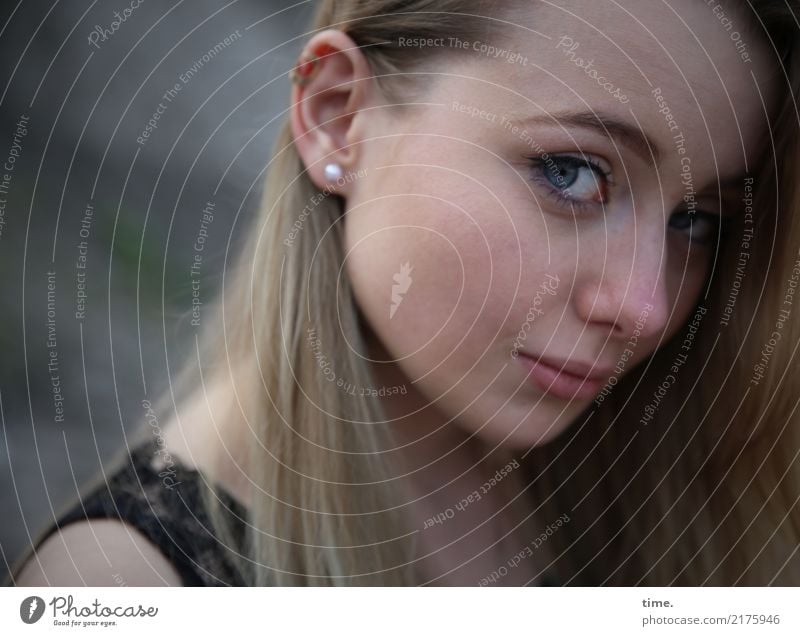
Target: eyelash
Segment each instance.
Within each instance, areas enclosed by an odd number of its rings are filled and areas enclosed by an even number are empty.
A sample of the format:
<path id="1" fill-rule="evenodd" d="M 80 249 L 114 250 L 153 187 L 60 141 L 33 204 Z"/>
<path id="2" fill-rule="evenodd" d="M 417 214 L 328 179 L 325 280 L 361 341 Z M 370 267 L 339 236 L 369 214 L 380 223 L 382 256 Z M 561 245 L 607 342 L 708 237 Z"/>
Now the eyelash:
<path id="1" fill-rule="evenodd" d="M 535 182 L 542 183 L 545 187 L 549 197 L 562 207 L 581 213 L 598 204 L 567 197 L 555 189 L 547 180 L 543 173 L 547 169 L 545 156 L 554 162 L 577 168 L 588 168 L 594 172 L 604 185 L 604 189 L 615 185 L 610 172 L 605 170 L 597 163 L 586 157 L 578 157 L 571 155 L 543 155 L 523 156 L 536 171 L 530 179 Z M 603 201 L 601 205 L 607 202 Z"/>
<path id="2" fill-rule="evenodd" d="M 597 203 L 566 197 L 554 187 L 543 174 L 547 167 L 545 157 L 546 156 L 555 163 L 563 165 L 570 165 L 574 168 L 590 168 L 601 181 L 602 188 L 606 194 L 608 188 L 616 185 L 609 171 L 604 170 L 599 164 L 586 157 L 578 157 L 571 155 L 524 155 L 524 157 L 535 171 L 530 180 L 543 184 L 551 200 L 561 207 L 580 214 L 597 205 L 605 205 L 607 200 Z M 715 231 L 716 236 L 723 240 L 728 234 L 728 226 L 727 219 L 718 215 L 700 211 L 696 211 L 694 216 L 701 216 L 716 226 Z M 702 245 L 713 245 L 715 241 L 712 237 L 712 240 L 693 240 L 692 242 Z M 687 210 L 675 214 L 688 214 Z"/>
<path id="3" fill-rule="evenodd" d="M 714 225 L 714 229 L 711 234 L 711 238 L 704 240 L 693 240 L 693 242 L 703 246 L 714 246 L 718 240 L 723 241 L 728 237 L 729 233 L 728 219 L 715 214 L 699 211 L 695 211 L 695 217 L 703 217 Z M 689 211 L 683 211 L 679 214 L 689 215 Z"/>

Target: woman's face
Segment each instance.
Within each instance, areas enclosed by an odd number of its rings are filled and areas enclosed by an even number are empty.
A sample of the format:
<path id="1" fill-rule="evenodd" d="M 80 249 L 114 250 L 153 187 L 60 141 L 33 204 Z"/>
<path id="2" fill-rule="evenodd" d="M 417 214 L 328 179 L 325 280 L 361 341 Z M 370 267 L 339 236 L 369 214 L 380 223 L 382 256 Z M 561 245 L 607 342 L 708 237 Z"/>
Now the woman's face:
<path id="1" fill-rule="evenodd" d="M 760 144 L 768 138 L 766 119 L 774 99 L 765 49 L 738 14 L 719 15 L 697 0 L 666 3 L 573 1 L 558 8 L 542 3 L 511 19 L 521 27 L 510 27 L 496 50 L 482 48 L 483 43 L 444 40 L 433 45 L 465 48 L 460 57 L 432 56 L 423 104 L 365 109 L 356 116 L 361 138 L 358 166 L 363 175 L 352 182 L 346 206 L 346 266 L 358 303 L 381 347 L 414 392 L 484 440 L 522 447 L 551 440 L 582 412 L 608 383 L 626 374 L 661 347 L 691 316 L 711 273 L 720 215 L 740 214 L 747 170 L 754 171 Z M 387 365 L 376 365 L 382 377 L 391 377 Z"/>

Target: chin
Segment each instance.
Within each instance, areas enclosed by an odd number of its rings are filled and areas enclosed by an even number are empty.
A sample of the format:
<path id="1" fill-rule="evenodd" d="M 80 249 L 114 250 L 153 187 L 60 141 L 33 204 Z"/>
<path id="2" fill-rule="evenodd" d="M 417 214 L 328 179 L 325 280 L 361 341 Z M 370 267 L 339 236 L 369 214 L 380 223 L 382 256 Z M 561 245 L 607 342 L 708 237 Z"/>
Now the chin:
<path id="1" fill-rule="evenodd" d="M 543 400 L 531 413 L 527 414 L 531 407 L 531 402 L 518 409 L 507 409 L 510 414 L 499 413 L 493 418 L 486 417 L 472 429 L 473 434 L 486 444 L 492 447 L 499 445 L 508 450 L 527 450 L 533 447 L 539 447 L 553 441 L 569 429 L 576 418 L 574 405 L 567 408 L 559 419 L 559 414 L 564 405 L 548 408 Z"/>

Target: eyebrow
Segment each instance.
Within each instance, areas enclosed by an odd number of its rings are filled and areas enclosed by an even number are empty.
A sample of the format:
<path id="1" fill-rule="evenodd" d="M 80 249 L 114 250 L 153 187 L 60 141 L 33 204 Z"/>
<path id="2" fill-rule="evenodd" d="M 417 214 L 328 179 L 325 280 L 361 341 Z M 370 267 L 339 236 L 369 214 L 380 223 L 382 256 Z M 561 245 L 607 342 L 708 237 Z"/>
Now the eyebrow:
<path id="1" fill-rule="evenodd" d="M 514 118 L 508 118 L 512 122 L 523 125 L 528 124 L 548 125 L 559 124 L 565 127 L 575 127 L 598 133 L 620 143 L 631 151 L 652 167 L 659 163 L 661 155 L 658 145 L 637 127 L 602 112 L 580 111 L 563 111 L 560 112 L 520 119 Z"/>

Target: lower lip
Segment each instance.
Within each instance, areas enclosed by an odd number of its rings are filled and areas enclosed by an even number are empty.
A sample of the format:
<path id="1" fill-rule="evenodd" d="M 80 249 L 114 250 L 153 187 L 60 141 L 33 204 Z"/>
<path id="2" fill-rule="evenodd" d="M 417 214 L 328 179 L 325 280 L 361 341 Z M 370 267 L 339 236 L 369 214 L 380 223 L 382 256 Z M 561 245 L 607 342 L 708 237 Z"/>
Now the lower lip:
<path id="1" fill-rule="evenodd" d="M 519 355 L 518 359 L 526 370 L 530 373 L 529 378 L 535 387 L 546 393 L 559 398 L 568 400 L 573 399 L 590 399 L 596 396 L 605 384 L 600 379 L 590 379 L 563 372 L 556 368 L 547 365 L 527 356 Z"/>

